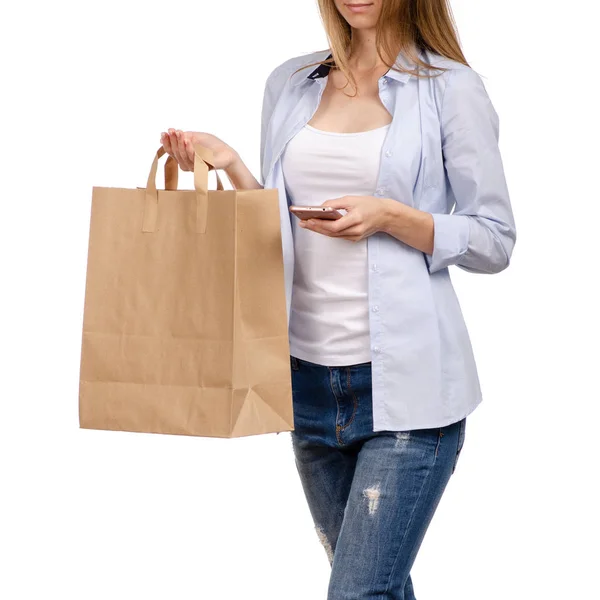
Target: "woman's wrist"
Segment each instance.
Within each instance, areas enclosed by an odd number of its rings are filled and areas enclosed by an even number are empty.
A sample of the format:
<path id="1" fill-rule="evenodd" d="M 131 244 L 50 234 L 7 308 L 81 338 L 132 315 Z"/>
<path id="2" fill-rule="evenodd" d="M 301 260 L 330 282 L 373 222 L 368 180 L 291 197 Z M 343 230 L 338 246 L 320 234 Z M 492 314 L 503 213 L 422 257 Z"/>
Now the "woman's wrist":
<path id="1" fill-rule="evenodd" d="M 255 178 L 235 150 L 234 153 L 234 158 L 229 166 L 224 169 L 233 187 L 238 190 L 249 189 L 263 189 L 263 187 Z"/>

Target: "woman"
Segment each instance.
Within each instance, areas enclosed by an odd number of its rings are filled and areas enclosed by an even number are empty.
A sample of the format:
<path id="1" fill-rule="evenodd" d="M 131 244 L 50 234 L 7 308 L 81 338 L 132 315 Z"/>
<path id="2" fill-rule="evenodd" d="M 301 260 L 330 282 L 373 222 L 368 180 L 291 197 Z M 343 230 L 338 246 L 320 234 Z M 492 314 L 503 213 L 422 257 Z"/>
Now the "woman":
<path id="1" fill-rule="evenodd" d="M 374 0 L 365 5 L 354 0 L 319 0 L 319 8 L 331 48 L 285 61 L 270 73 L 264 91 L 261 134 L 261 181 L 256 181 L 234 149 L 212 134 L 171 130 L 161 135 L 163 145 L 185 171 L 193 169 L 194 142 L 213 149 L 216 168 L 225 169 L 235 188 L 279 188 L 289 327 L 295 429 L 291 434 L 296 464 L 315 525 L 332 567 L 328 599 L 415 599 L 410 570 L 428 526 L 455 467 L 464 442 L 466 418 L 481 401 L 481 392 L 469 337 L 447 269 L 451 264 L 474 273 L 495 273 L 507 268 L 517 235 L 498 146 L 498 118 L 479 75 L 467 63 L 459 46 L 446 0 Z M 340 220 L 300 220 L 288 213 L 289 204 L 330 206 L 343 210 Z"/>

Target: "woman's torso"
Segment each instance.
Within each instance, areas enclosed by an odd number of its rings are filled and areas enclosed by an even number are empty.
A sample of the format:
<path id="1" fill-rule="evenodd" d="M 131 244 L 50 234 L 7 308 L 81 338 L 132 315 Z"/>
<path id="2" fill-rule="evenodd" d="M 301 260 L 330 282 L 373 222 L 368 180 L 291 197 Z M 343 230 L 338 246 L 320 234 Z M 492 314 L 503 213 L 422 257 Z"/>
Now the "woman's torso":
<path id="1" fill-rule="evenodd" d="M 294 356 L 317 364 L 340 366 L 370 362 L 371 356 L 368 305 L 368 257 L 367 238 L 357 241 L 326 235 L 301 227 L 295 217 L 292 221 L 295 255 L 294 276 L 289 329 L 290 352 Z M 389 125 L 354 133 L 333 132 L 317 129 L 307 124 L 287 145 L 282 157 L 288 195 L 292 204 L 317 206 L 330 199 L 347 195 L 368 196 L 374 194 L 379 168 L 381 148 Z"/>
<path id="2" fill-rule="evenodd" d="M 373 195 L 376 186 L 381 148 L 392 118 L 378 96 L 377 77 L 355 75 L 359 91 L 353 93 L 344 75 L 336 70 L 328 80 L 316 112 L 302 130 L 287 144 L 282 160 L 290 202 L 297 205 L 319 205 L 329 199 L 350 195 Z M 299 227 L 297 219 L 293 219 L 295 263 L 289 334 L 291 355 L 314 363 L 336 366 L 369 362 L 371 357 L 368 310 L 368 271 L 367 240 L 353 241 L 324 235 Z"/>
<path id="3" fill-rule="evenodd" d="M 482 398 L 473 354 L 465 323 L 446 268 L 430 275 L 423 253 L 380 231 L 367 237 L 369 303 L 368 308 L 372 358 L 374 430 L 400 430 L 441 426 L 455 421 L 472 411 Z M 418 79 L 405 73 L 390 70 L 376 80 L 378 99 L 392 119 L 379 111 L 378 121 L 366 121 L 361 111 L 353 116 L 362 127 L 389 122 L 389 127 L 381 148 L 381 161 L 374 196 L 390 198 L 431 213 L 448 213 L 452 205 L 443 164 L 439 109 L 447 78 Z M 324 110 L 346 100 L 337 96 L 327 102 L 336 70 L 297 68 L 327 58 L 329 51 L 320 51 L 288 60 L 273 71 L 266 85 L 261 137 L 261 181 L 265 188 L 276 188 L 279 193 L 286 300 L 289 318 L 293 286 L 295 260 L 293 218 L 288 211 L 290 202 L 281 158 L 287 145 L 306 124 L 322 127 L 338 125 L 340 131 L 354 122 L 335 120 L 335 111 Z M 426 58 L 451 69 L 464 68 L 456 63 L 431 54 Z M 397 62 L 409 68 L 413 67 L 400 55 Z M 344 131 L 359 131 L 358 126 Z"/>

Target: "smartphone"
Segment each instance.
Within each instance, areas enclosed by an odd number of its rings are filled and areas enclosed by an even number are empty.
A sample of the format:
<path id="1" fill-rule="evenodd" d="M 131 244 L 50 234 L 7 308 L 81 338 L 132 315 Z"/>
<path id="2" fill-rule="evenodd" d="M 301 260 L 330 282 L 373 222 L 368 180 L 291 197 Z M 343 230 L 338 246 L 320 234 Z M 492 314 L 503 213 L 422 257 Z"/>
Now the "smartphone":
<path id="1" fill-rule="evenodd" d="M 331 207 L 317 206 L 301 206 L 291 205 L 289 208 L 290 212 L 303 220 L 315 218 L 330 220 L 336 220 L 344 216 L 338 210 Z"/>

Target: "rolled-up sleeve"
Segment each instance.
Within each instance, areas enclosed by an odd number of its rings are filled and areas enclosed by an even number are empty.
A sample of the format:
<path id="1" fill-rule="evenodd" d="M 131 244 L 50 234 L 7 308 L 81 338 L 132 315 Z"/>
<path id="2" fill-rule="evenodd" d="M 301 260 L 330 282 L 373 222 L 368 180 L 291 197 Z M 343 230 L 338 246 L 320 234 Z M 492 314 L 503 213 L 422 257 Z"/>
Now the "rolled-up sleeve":
<path id="1" fill-rule="evenodd" d="M 434 224 L 434 246 L 432 255 L 424 254 L 430 274 L 454 264 L 467 271 L 479 273 L 498 273 L 508 266 L 516 239 L 516 230 L 499 147 L 499 119 L 479 75 L 469 67 L 447 71 L 448 78 L 441 105 L 441 126 L 442 150 L 447 181 L 448 207 L 455 206 L 452 214 L 432 213 Z"/>

